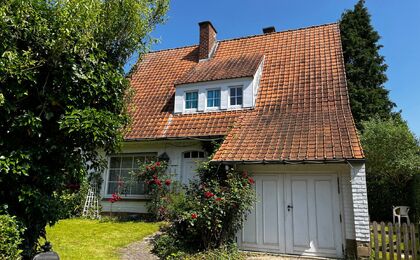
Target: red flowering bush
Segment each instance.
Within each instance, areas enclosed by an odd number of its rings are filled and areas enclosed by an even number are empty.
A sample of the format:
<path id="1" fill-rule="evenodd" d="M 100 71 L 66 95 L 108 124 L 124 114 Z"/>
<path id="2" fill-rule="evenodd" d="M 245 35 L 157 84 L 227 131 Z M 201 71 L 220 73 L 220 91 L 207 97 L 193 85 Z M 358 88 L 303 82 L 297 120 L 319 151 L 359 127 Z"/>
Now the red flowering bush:
<path id="1" fill-rule="evenodd" d="M 241 228 L 247 214 L 251 209 L 255 201 L 254 183 L 254 179 L 245 172 L 240 172 L 233 170 L 225 171 L 224 167 L 213 165 L 208 162 L 203 162 L 198 170 L 200 181 L 190 183 L 185 192 L 184 199 L 174 206 L 172 206 L 175 212 L 172 212 L 170 221 L 171 225 L 164 239 L 167 241 L 157 241 L 155 251 L 163 258 L 173 253 L 168 249 L 184 251 L 192 251 L 217 248 L 233 243 L 237 231 Z M 164 246 L 170 242 L 170 246 Z"/>
<path id="2" fill-rule="evenodd" d="M 148 212 L 152 215 L 155 220 L 162 220 L 167 218 L 168 212 L 168 205 L 170 201 L 170 196 L 172 180 L 167 172 L 167 163 L 165 162 L 155 161 L 157 162 L 147 162 L 140 165 L 138 171 L 133 174 L 137 179 L 137 180 L 145 183 L 146 191 L 150 199 L 147 203 Z"/>

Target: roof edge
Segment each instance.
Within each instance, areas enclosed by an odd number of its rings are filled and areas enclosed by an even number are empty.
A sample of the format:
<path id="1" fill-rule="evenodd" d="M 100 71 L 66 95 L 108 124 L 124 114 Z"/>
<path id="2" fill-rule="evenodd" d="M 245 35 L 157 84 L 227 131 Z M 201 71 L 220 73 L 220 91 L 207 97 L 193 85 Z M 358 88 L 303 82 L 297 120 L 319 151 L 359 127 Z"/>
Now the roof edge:
<path id="1" fill-rule="evenodd" d="M 238 163 L 243 164 L 320 164 L 341 163 L 362 162 L 364 163 L 367 160 L 364 158 L 344 158 L 342 159 L 330 159 L 308 160 L 231 160 L 233 161 L 225 160 L 211 160 L 212 163 L 238 164 Z"/>

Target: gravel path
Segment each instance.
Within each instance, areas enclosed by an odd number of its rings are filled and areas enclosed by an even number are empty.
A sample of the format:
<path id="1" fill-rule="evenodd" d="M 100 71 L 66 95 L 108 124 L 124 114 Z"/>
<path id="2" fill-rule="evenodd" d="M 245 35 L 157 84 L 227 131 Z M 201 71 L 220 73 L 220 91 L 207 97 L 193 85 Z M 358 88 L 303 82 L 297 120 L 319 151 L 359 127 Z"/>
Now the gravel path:
<path id="1" fill-rule="evenodd" d="M 151 242 L 156 234 L 147 237 L 140 241 L 132 243 L 126 247 L 122 249 L 121 250 L 121 259 L 126 260 L 134 260 L 138 259 L 145 260 L 158 260 L 159 258 L 150 252 L 152 248 Z"/>

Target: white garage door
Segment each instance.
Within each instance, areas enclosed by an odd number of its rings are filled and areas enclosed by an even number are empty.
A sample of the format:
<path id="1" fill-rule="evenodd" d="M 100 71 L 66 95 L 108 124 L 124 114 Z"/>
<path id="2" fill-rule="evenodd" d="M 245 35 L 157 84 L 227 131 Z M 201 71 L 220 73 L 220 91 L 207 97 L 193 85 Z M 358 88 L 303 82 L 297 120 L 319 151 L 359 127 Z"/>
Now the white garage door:
<path id="1" fill-rule="evenodd" d="M 333 174 L 316 174 L 310 175 L 279 174 L 275 175 L 255 175 L 257 198 L 257 202 L 253 210 L 248 217 L 243 229 L 239 236 L 239 244 L 241 248 L 251 250 L 274 252 L 303 255 L 340 257 L 343 255 L 342 248 L 342 227 L 340 221 L 339 198 L 337 183 L 337 176 Z"/>

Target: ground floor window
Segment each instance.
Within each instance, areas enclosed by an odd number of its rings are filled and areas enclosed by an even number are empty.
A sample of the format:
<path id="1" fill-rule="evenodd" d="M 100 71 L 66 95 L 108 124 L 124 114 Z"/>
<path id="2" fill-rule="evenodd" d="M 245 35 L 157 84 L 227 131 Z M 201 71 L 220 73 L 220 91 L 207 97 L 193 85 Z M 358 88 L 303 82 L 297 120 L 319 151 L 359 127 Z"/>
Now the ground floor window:
<path id="1" fill-rule="evenodd" d="M 144 183 L 139 183 L 132 178 L 130 173 L 138 169 L 139 163 L 151 161 L 155 161 L 157 158 L 157 153 L 139 153 L 135 154 L 122 154 L 110 156 L 106 193 L 110 195 L 114 193 L 119 193 L 125 195 L 145 195 L 145 190 Z"/>

